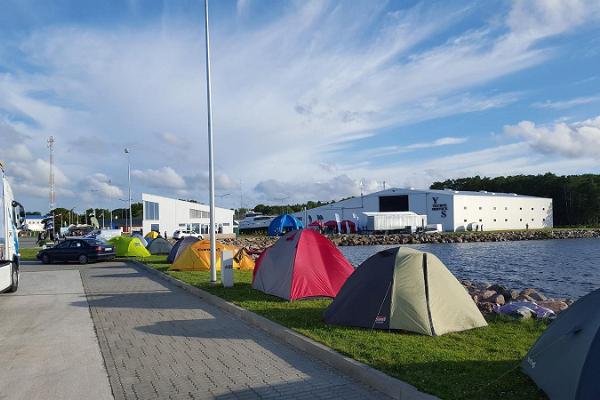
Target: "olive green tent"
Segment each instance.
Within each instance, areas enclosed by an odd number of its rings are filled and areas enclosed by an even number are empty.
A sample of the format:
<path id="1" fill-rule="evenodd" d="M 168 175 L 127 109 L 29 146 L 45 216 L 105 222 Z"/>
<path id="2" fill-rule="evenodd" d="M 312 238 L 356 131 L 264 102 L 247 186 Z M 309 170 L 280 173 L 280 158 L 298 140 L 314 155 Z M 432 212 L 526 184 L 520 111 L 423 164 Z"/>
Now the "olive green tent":
<path id="1" fill-rule="evenodd" d="M 150 252 L 146 249 L 140 239 L 136 237 L 123 236 L 119 236 L 113 238 L 108 241 L 115 246 L 116 255 L 119 257 L 146 257 L 150 256 Z"/>
<path id="2" fill-rule="evenodd" d="M 371 329 L 396 329 L 410 331 L 433 336 L 480 327 L 487 325 L 486 321 L 462 285 L 435 255 L 408 248 L 394 248 L 377 253 L 362 263 L 347 280 L 335 299 L 325 312 L 324 317 L 326 322 L 331 324 L 363 327 Z"/>

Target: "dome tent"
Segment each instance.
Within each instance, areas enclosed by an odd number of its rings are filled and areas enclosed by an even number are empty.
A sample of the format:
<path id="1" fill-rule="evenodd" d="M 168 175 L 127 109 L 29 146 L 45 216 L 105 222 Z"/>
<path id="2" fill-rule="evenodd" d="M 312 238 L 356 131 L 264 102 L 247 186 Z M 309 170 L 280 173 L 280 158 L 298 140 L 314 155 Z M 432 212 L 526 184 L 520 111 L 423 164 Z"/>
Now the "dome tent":
<path id="1" fill-rule="evenodd" d="M 434 336 L 486 326 L 486 321 L 462 285 L 435 255 L 408 248 L 399 247 L 382 251 L 372 256 L 361 264 L 346 282 L 335 299 L 325 311 L 324 318 L 328 324 L 380 329 L 399 329 Z"/>
<path id="2" fill-rule="evenodd" d="M 184 238 L 177 241 L 173 246 L 167 258 L 167 263 L 173 263 L 178 256 L 180 254 L 190 245 L 200 240 L 194 236 L 188 236 Z"/>
<path id="3" fill-rule="evenodd" d="M 592 399 L 600 399 L 600 382 L 598 374 L 600 370 L 600 288 L 577 300 L 556 318 L 539 338 L 529 351 L 521 365 L 521 369 L 552 399 L 571 399 L 575 400 Z"/>
<path id="4" fill-rule="evenodd" d="M 178 271 L 206 271 L 210 270 L 210 240 L 200 240 L 186 247 L 176 258 L 169 270 Z M 234 269 L 252 270 L 254 267 L 254 260 L 244 250 L 237 247 L 216 242 L 217 258 L 217 270 L 221 270 L 221 254 L 223 251 L 230 250 L 234 252 Z"/>
<path id="5" fill-rule="evenodd" d="M 310 297 L 335 297 L 347 278 L 353 273 L 354 269 L 335 245 L 324 236 L 313 230 L 303 229 L 289 232 L 262 253 L 256 264 L 252 286 L 253 288 L 290 301 Z"/>
<path id="6" fill-rule="evenodd" d="M 116 236 L 108 241 L 115 246 L 115 252 L 118 257 L 147 257 L 151 255 L 148 251 L 143 245 L 139 238 L 126 236 Z"/>
<path id="7" fill-rule="evenodd" d="M 148 251 L 152 254 L 170 254 L 171 250 L 173 246 L 165 239 L 161 237 L 158 237 L 150 242 L 146 247 Z"/>
<path id="8" fill-rule="evenodd" d="M 291 230 L 302 229 L 304 226 L 302 222 L 294 216 L 287 214 L 283 214 L 273 219 L 270 224 L 268 228 L 268 236 L 280 236 Z"/>
<path id="9" fill-rule="evenodd" d="M 155 239 L 160 236 L 160 233 L 159 233 L 155 231 L 149 231 L 145 236 L 145 237 L 147 240 L 151 240 Z"/>
<path id="10" fill-rule="evenodd" d="M 134 233 L 130 236 L 133 237 L 135 237 L 139 239 L 141 239 L 140 240 L 144 246 L 145 247 L 149 246 L 148 245 L 148 241 L 139 233 Z"/>

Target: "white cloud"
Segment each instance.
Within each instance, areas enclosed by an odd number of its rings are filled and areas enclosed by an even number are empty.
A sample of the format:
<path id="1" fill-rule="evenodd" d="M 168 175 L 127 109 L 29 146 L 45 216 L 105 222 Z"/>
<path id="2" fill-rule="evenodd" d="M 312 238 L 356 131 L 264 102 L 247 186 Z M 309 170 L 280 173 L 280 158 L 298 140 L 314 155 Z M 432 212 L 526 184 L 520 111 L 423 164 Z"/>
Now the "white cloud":
<path id="1" fill-rule="evenodd" d="M 515 125 L 505 127 L 504 132 L 509 135 L 524 139 L 530 147 L 537 151 L 548 154 L 557 154 L 565 157 L 574 158 L 592 157 L 596 158 L 600 157 L 600 116 L 580 122 L 570 124 L 562 123 L 558 123 L 548 126 L 536 126 L 536 124 L 530 121 L 523 121 Z"/>
<path id="2" fill-rule="evenodd" d="M 94 197 L 101 196 L 102 198 L 115 199 L 122 198 L 125 196 L 123 190 L 117 186 L 113 184 L 107 175 L 100 173 L 95 173 L 88 177 L 82 182 L 81 181 L 81 186 L 84 186 L 89 192 L 94 193 Z"/>
<path id="3" fill-rule="evenodd" d="M 537 102 L 532 104 L 532 107 L 540 109 L 552 109 L 559 110 L 571 108 L 580 105 L 582 105 L 600 101 L 600 96 L 586 96 L 582 97 L 579 97 L 572 99 L 561 101 L 553 101 Z"/>
<path id="4" fill-rule="evenodd" d="M 403 146 L 399 145 L 393 145 L 371 149 L 361 152 L 360 156 L 370 158 L 388 156 L 398 154 L 406 153 L 417 150 L 453 145 L 465 143 L 468 139 L 464 137 L 441 137 L 443 138 L 436 139 L 430 142 L 424 142 L 409 144 Z"/>
<path id="5" fill-rule="evenodd" d="M 186 189 L 186 182 L 172 167 L 163 167 L 158 169 L 134 170 L 131 171 L 131 175 L 138 181 L 153 188 L 172 189 Z"/>

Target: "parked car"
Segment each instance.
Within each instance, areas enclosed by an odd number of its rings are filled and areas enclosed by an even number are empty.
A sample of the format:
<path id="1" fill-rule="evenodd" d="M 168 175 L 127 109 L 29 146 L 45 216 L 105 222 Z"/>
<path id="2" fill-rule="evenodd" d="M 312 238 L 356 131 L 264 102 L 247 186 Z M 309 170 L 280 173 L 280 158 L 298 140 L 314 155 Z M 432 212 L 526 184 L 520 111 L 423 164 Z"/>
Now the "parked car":
<path id="1" fill-rule="evenodd" d="M 203 239 L 203 235 L 189 230 L 176 230 L 173 234 L 173 238 L 177 240 L 182 239 L 186 237 L 192 236 L 197 238 L 201 240 Z"/>
<path id="2" fill-rule="evenodd" d="M 113 246 L 96 239 L 67 239 L 54 246 L 40 251 L 37 255 L 37 259 L 43 263 L 48 264 L 56 261 L 63 262 L 75 261 L 81 264 L 86 264 L 91 261 L 109 260 L 114 259 L 116 254 Z"/>

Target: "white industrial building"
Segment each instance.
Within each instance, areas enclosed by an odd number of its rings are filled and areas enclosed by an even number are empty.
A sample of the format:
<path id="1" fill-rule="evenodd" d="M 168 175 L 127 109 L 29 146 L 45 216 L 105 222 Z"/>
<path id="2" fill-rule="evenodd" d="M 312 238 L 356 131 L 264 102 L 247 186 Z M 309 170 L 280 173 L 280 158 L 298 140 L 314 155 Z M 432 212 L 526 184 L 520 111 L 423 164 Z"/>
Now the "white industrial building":
<path id="1" fill-rule="evenodd" d="M 40 232 L 44 231 L 43 217 L 39 216 L 26 216 L 26 220 L 25 225 L 26 229 L 27 229 L 33 232 Z"/>
<path id="2" fill-rule="evenodd" d="M 447 190 L 424 190 L 394 188 L 333 203 L 294 214 L 307 224 L 316 220 L 328 221 L 337 219 L 354 221 L 359 229 L 368 231 L 369 219 L 378 214 L 393 213 L 397 216 L 403 214 L 423 225 L 441 224 L 444 231 L 456 231 L 482 229 L 486 230 L 534 229 L 553 227 L 552 199 L 506 193 L 480 192 Z M 370 215 L 364 213 L 376 213 Z"/>
<path id="3" fill-rule="evenodd" d="M 151 231 L 156 231 L 162 234 L 166 231 L 169 238 L 177 230 L 189 230 L 203 234 L 208 234 L 210 223 L 210 211 L 208 205 L 194 202 L 186 201 L 150 194 L 142 193 L 143 209 L 143 219 L 142 224 L 144 234 Z M 233 233 L 233 219 L 234 211 L 230 209 L 215 207 L 215 229 L 218 233 L 227 234 Z"/>

